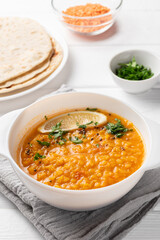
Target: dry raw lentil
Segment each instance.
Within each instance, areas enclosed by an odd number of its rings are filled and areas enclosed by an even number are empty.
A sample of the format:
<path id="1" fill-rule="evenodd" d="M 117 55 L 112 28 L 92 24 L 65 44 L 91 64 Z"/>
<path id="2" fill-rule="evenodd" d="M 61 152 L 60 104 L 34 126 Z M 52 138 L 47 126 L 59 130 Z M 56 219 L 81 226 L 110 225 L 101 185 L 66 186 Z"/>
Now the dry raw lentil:
<path id="1" fill-rule="evenodd" d="M 71 26 L 72 28 L 73 29 L 79 32 L 85 32 L 83 33 L 93 32 L 105 27 L 112 18 L 111 14 L 107 15 L 110 11 L 110 9 L 100 4 L 94 3 L 88 3 L 85 5 L 81 5 L 69 7 L 69 8 L 62 12 L 64 15 L 63 17 L 65 22 Z M 89 17 L 96 17 L 94 18 L 87 18 Z M 89 107 L 87 110 L 90 109 Z M 100 16 L 101 14 L 102 16 L 102 17 Z M 101 25 L 102 23 L 102 27 Z"/>

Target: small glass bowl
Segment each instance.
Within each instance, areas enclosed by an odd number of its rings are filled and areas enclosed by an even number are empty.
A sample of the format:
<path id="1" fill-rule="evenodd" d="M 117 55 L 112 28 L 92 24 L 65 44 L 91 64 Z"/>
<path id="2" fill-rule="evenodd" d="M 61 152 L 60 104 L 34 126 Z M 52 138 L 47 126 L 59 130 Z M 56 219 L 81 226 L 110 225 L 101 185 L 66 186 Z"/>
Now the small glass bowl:
<path id="1" fill-rule="evenodd" d="M 104 32 L 110 28 L 113 24 L 122 5 L 123 0 L 99 0 L 95 1 L 85 0 L 51 0 L 51 2 L 54 12 L 57 16 L 60 21 L 69 29 L 76 32 L 87 35 L 97 35 Z M 66 11 L 69 7 L 73 7 L 79 5 L 86 5 L 87 3 L 100 4 L 110 9 L 108 13 L 101 15 L 89 17 L 83 17 L 71 16 L 63 13 L 63 11 Z"/>

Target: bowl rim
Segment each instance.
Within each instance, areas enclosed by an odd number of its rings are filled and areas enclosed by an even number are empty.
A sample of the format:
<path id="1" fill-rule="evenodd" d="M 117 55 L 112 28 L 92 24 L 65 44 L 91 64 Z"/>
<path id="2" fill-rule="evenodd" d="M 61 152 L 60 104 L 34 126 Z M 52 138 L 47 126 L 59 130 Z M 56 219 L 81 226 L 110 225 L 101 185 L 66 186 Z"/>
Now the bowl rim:
<path id="1" fill-rule="evenodd" d="M 146 54 L 150 54 L 158 60 L 159 60 L 160 63 L 160 57 L 156 54 L 155 54 L 152 52 L 148 50 L 142 49 L 131 49 L 127 50 L 121 51 L 114 55 L 110 60 L 108 66 L 110 72 L 119 80 L 125 82 L 130 82 L 131 84 L 135 84 L 139 83 L 137 84 L 144 82 L 148 82 L 154 80 L 160 75 L 160 70 L 155 76 L 155 74 L 150 78 L 142 80 L 132 80 L 121 78 L 114 73 L 111 68 L 111 64 L 114 59 L 120 55 L 124 53 L 125 53 L 129 52 L 128 53 L 133 51 L 142 52 Z"/>
<path id="2" fill-rule="evenodd" d="M 69 27 L 76 28 L 84 28 L 82 29 L 88 28 L 86 29 L 91 28 L 91 29 L 94 28 L 102 27 L 105 26 L 103 27 L 110 25 L 108 24 L 112 24 L 113 23 L 113 19 L 112 19 L 108 21 L 105 21 L 105 22 L 95 25 L 82 25 L 84 26 L 79 25 L 71 24 L 64 21 L 63 24 L 64 24 Z"/>
<path id="3" fill-rule="evenodd" d="M 124 0 L 120 0 L 120 2 L 117 7 L 109 11 L 108 13 L 96 16 L 82 17 L 73 16 L 65 14 L 57 9 L 56 7 L 55 9 L 54 1 L 56 0 L 51 0 L 51 4 L 52 8 L 56 15 L 70 18 L 75 19 L 96 19 L 111 15 L 112 14 L 119 10 L 121 8 L 123 1 Z M 82 25 L 81 27 L 83 27 Z"/>
<path id="4" fill-rule="evenodd" d="M 85 92 L 81 91 L 83 92 L 72 92 L 60 93 L 43 99 L 37 102 L 37 101 L 33 103 L 27 107 L 23 109 L 22 110 L 14 119 L 8 130 L 7 139 L 7 146 L 8 158 L 11 163 L 14 167 L 20 178 L 21 180 L 21 173 L 25 179 L 26 177 L 28 181 L 38 185 L 38 186 L 43 188 L 47 190 L 54 191 L 61 193 L 62 193 L 83 194 L 104 191 L 110 189 L 115 188 L 124 183 L 125 183 L 136 174 L 143 170 L 144 173 L 147 169 L 147 164 L 151 153 L 152 145 L 152 137 L 150 129 L 147 122 L 141 114 L 131 106 L 120 100 L 113 97 L 108 96 L 108 95 L 90 92 Z M 148 132 L 150 140 L 150 148 L 148 152 L 145 156 L 144 160 L 140 168 L 138 169 L 126 178 L 118 182 L 104 187 L 92 189 L 80 190 L 65 189 L 47 185 L 38 181 L 30 176 L 25 172 L 21 169 L 17 162 L 18 161 L 15 161 L 11 155 L 9 147 L 9 141 L 13 125 L 20 117 L 25 111 L 27 109 L 37 103 L 42 102 L 47 99 L 58 96 L 59 95 L 68 95 L 71 94 L 91 94 L 98 95 L 106 97 L 110 99 L 113 99 L 121 103 L 127 107 L 129 108 L 142 119 Z"/>

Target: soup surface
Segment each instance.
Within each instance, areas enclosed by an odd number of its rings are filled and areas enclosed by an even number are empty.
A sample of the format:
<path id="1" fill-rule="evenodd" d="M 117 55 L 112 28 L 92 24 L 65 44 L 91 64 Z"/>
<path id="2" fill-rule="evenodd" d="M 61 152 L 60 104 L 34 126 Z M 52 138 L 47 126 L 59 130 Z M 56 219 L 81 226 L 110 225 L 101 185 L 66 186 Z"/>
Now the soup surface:
<path id="1" fill-rule="evenodd" d="M 129 121 L 113 113 L 109 113 L 98 109 L 95 111 L 105 114 L 107 117 L 107 123 L 98 127 L 96 122 L 93 127 L 80 126 L 75 130 L 64 132 L 60 130 L 60 123 L 58 127 L 61 133 L 59 136 L 53 133 L 39 133 L 37 125 L 22 143 L 20 151 L 18 151 L 19 166 L 29 175 L 35 179 L 45 184 L 59 188 L 77 190 L 82 190 L 100 188 L 116 183 L 126 178 L 140 168 L 143 162 L 145 151 L 144 143 L 140 134 L 134 125 Z M 46 115 L 41 125 L 45 122 Z"/>

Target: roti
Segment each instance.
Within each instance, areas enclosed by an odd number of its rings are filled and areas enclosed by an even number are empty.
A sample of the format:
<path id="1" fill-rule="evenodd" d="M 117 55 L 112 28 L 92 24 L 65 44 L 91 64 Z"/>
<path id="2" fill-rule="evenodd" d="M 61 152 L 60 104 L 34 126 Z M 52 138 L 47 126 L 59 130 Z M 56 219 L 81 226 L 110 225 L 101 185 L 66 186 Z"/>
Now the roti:
<path id="1" fill-rule="evenodd" d="M 34 69 L 36 70 L 30 70 L 32 71 L 25 73 L 27 74 L 21 75 L 21 76 L 10 80 L 6 82 L 0 84 L 0 89 L 3 88 L 4 88 L 17 84 L 24 82 L 32 78 L 38 74 L 42 72 L 49 67 L 50 62 L 51 58 L 52 57 L 54 53 L 54 48 L 52 52 L 52 53 L 48 59 L 37 68 Z"/>
<path id="2" fill-rule="evenodd" d="M 20 89 L 30 86 L 39 82 L 45 79 L 52 73 L 57 69 L 61 62 L 63 58 L 63 51 L 60 45 L 57 41 L 54 40 L 54 48 L 55 52 L 50 61 L 49 67 L 41 73 L 27 81 L 24 82 L 20 84 L 14 84 L 11 86 L 7 88 L 0 89 L 0 94 L 7 93 Z"/>
<path id="3" fill-rule="evenodd" d="M 0 83 L 3 83 L 9 80 L 20 76 L 30 71 L 36 67 L 39 68 L 39 65 L 46 62 L 52 52 L 53 46 L 52 48 L 52 43 L 50 37 L 43 27 L 40 24 L 33 20 L 25 18 L 10 17 L 8 18 L 0 18 L 0 60 L 1 64 L 0 73 Z"/>

